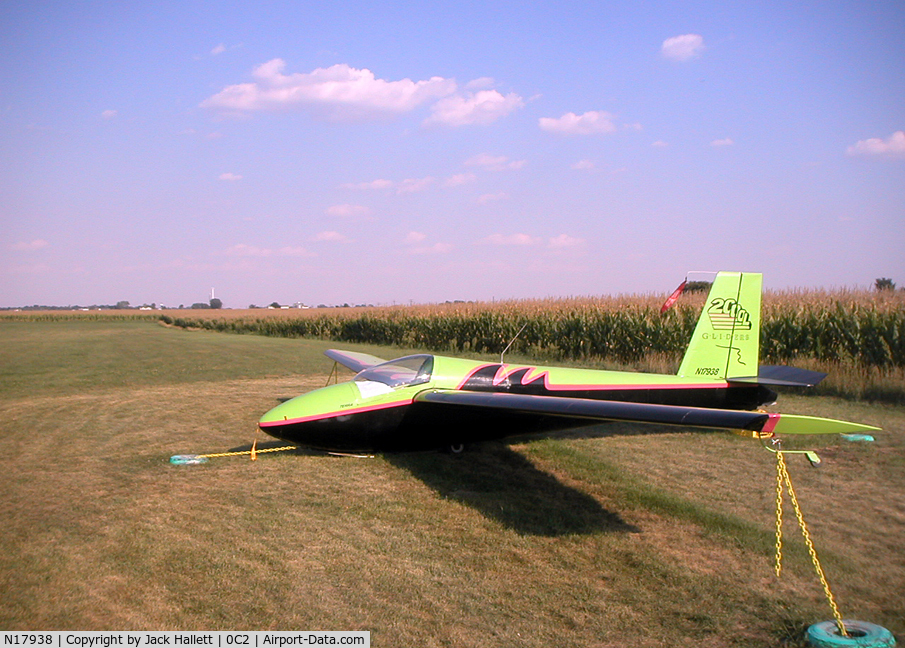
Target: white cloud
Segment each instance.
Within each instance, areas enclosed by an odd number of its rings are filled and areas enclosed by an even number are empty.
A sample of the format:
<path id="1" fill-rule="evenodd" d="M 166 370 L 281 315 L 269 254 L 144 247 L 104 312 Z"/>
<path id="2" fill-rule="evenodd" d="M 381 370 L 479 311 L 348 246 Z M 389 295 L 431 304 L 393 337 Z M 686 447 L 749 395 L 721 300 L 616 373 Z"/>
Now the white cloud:
<path id="1" fill-rule="evenodd" d="M 101 117 L 105 120 L 112 120 L 118 116 L 118 110 L 105 110 L 101 113 Z"/>
<path id="2" fill-rule="evenodd" d="M 327 214 L 332 216 L 348 218 L 349 217 L 359 217 L 370 216 L 371 210 L 367 207 L 362 205 L 352 204 L 340 204 L 329 207 L 326 211 Z"/>
<path id="3" fill-rule="evenodd" d="M 574 248 L 585 244 L 585 240 L 584 239 L 572 237 L 566 234 L 562 234 L 550 239 L 547 246 L 553 249 L 559 249 Z"/>
<path id="4" fill-rule="evenodd" d="M 339 188 L 359 190 L 389 190 L 394 189 L 399 195 L 423 191 L 433 185 L 437 180 L 433 177 L 430 176 L 422 178 L 410 178 L 399 182 L 383 179 L 360 183 L 349 183 L 341 185 Z"/>
<path id="5" fill-rule="evenodd" d="M 237 244 L 225 250 L 224 254 L 228 256 L 242 256 L 263 257 L 272 255 L 273 251 L 269 249 L 260 248 L 256 246 L 252 246 L 245 244 Z"/>
<path id="6" fill-rule="evenodd" d="M 592 170 L 596 168 L 596 164 L 592 160 L 584 159 L 572 164 L 570 168 L 574 170 Z"/>
<path id="7" fill-rule="evenodd" d="M 495 84 L 495 80 L 490 77 L 482 77 L 473 80 L 467 83 L 465 87 L 469 90 L 478 90 L 490 88 Z"/>
<path id="8" fill-rule="evenodd" d="M 449 178 L 444 182 L 444 186 L 449 187 L 461 186 L 476 181 L 477 177 L 474 173 L 463 173 L 454 175 Z"/>
<path id="9" fill-rule="evenodd" d="M 496 90 L 481 90 L 476 92 L 470 92 L 445 97 L 432 106 L 432 114 L 424 123 L 429 124 L 440 124 L 450 126 L 458 126 L 478 124 L 482 125 L 491 123 L 524 106 L 524 100 L 519 95 L 512 93 L 504 96 Z"/>
<path id="10" fill-rule="evenodd" d="M 17 242 L 11 246 L 12 250 L 24 252 L 35 251 L 48 246 L 49 244 L 46 240 L 40 239 L 36 239 L 29 242 Z"/>
<path id="11" fill-rule="evenodd" d="M 485 238 L 478 241 L 478 244 L 484 245 L 505 246 L 532 246 L 540 244 L 542 242 L 540 238 L 535 237 L 522 233 L 517 233 L 508 235 L 498 234 L 493 234 Z"/>
<path id="12" fill-rule="evenodd" d="M 423 233 L 415 231 L 411 231 L 405 236 L 404 243 L 410 247 L 406 250 L 409 254 L 420 255 L 445 254 L 450 252 L 455 248 L 451 244 L 439 242 L 431 245 L 419 245 L 427 239 L 427 235 Z"/>
<path id="13" fill-rule="evenodd" d="M 481 196 L 477 199 L 478 204 L 484 205 L 501 200 L 505 200 L 509 198 L 509 195 L 505 192 L 499 192 L 492 194 L 485 194 Z"/>
<path id="14" fill-rule="evenodd" d="M 475 156 L 465 161 L 465 166 L 476 166 L 502 168 L 507 163 L 508 159 L 506 156 L 494 156 L 484 153 Z"/>
<path id="15" fill-rule="evenodd" d="M 236 181 L 241 180 L 243 176 L 229 172 L 220 175 L 217 179 L 224 181 Z"/>
<path id="16" fill-rule="evenodd" d="M 586 245 L 586 240 L 565 234 L 561 234 L 546 240 L 523 233 L 503 234 L 496 233 L 477 241 L 477 245 L 486 245 L 504 247 L 531 247 L 544 246 L 552 253 L 563 253 L 567 251 L 581 253 L 581 248 Z"/>
<path id="17" fill-rule="evenodd" d="M 601 111 L 589 111 L 579 116 L 572 112 L 567 113 L 559 118 L 540 118 L 539 123 L 540 128 L 545 131 L 572 135 L 590 135 L 615 132 L 616 128 L 613 122 L 614 115 Z"/>
<path id="18" fill-rule="evenodd" d="M 401 194 L 414 193 L 426 190 L 428 188 L 434 183 L 435 179 L 432 177 L 424 177 L 426 178 L 414 179 L 407 179 L 402 181 L 397 188 L 397 194 Z"/>
<path id="19" fill-rule="evenodd" d="M 316 242 L 345 242 L 349 240 L 347 237 L 340 233 L 335 231 L 325 231 L 317 234 L 312 240 Z"/>
<path id="20" fill-rule="evenodd" d="M 284 246 L 276 250 L 277 255 L 282 256 L 312 256 L 305 248 L 301 247 Z"/>
<path id="21" fill-rule="evenodd" d="M 341 185 L 341 188 L 347 189 L 364 190 L 373 190 L 388 189 L 392 188 L 394 184 L 392 181 L 384 179 L 378 179 L 370 182 L 354 183 L 348 183 Z"/>
<path id="22" fill-rule="evenodd" d="M 231 51 L 243 47 L 243 44 L 241 43 L 234 45 L 228 46 L 224 43 L 221 42 L 210 50 L 208 55 L 211 57 L 215 57 L 228 51 Z M 203 57 L 196 56 L 195 59 L 198 60 L 202 59 Z"/>
<path id="23" fill-rule="evenodd" d="M 276 58 L 257 67 L 253 72 L 254 82 L 230 85 L 201 103 L 201 107 L 244 112 L 300 108 L 308 108 L 334 119 L 360 118 L 382 114 L 390 114 L 407 112 L 425 103 L 451 94 L 457 89 L 455 80 L 436 77 L 416 82 L 409 79 L 390 81 L 376 78 L 370 70 L 353 68 L 345 64 L 339 64 L 326 68 L 318 68 L 309 73 L 284 74 L 285 60 Z"/>
<path id="24" fill-rule="evenodd" d="M 309 253 L 303 247 L 296 247 L 286 246 L 277 249 L 263 248 L 242 244 L 237 244 L 224 251 L 223 254 L 227 256 L 248 257 L 260 257 L 264 258 L 268 257 L 287 256 L 309 256 Z"/>
<path id="25" fill-rule="evenodd" d="M 697 57 L 705 48 L 702 35 L 694 34 L 685 34 L 664 40 L 661 47 L 661 52 L 663 56 L 671 60 L 678 61 L 685 61 Z"/>
<path id="26" fill-rule="evenodd" d="M 662 140 L 657 140 L 651 144 L 652 147 L 661 148 L 665 148 L 669 146 L 670 145 L 666 142 Z"/>
<path id="27" fill-rule="evenodd" d="M 847 149 L 846 153 L 851 156 L 872 156 L 901 158 L 905 157 L 905 131 L 897 131 L 886 139 L 873 138 L 865 140 L 861 140 Z"/>
<path id="28" fill-rule="evenodd" d="M 724 138 L 722 139 L 713 140 L 710 144 L 710 146 L 715 147 L 725 147 L 734 145 L 734 141 L 730 138 Z"/>
<path id="29" fill-rule="evenodd" d="M 480 167 L 488 170 L 499 171 L 513 169 L 521 169 L 527 162 L 527 160 L 510 161 L 508 157 L 504 156 L 494 156 L 484 153 L 475 156 L 465 161 L 465 166 Z"/>
<path id="30" fill-rule="evenodd" d="M 409 254 L 420 255 L 447 254 L 454 249 L 453 245 L 446 243 L 439 242 L 429 246 L 420 246 L 411 248 L 408 250 Z"/>

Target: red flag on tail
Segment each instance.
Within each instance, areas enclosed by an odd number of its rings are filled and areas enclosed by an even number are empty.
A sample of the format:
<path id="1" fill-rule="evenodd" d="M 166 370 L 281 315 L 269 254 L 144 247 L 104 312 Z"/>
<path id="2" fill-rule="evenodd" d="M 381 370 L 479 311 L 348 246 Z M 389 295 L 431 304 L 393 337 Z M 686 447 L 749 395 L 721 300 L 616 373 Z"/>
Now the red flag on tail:
<path id="1" fill-rule="evenodd" d="M 684 290 L 687 284 L 687 279 L 678 286 L 678 287 L 667 299 L 663 305 L 660 310 L 661 314 L 665 313 L 677 300 Z"/>

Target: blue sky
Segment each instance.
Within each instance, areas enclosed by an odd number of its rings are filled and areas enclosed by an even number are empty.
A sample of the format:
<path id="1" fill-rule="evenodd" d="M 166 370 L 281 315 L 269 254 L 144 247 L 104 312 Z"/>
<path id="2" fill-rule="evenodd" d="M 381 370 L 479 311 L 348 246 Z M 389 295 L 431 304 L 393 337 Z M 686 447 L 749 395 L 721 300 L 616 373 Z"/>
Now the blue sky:
<path id="1" fill-rule="evenodd" d="M 0 3 L 0 306 L 129 302 L 186 305 L 207 299 L 212 286 L 228 308 L 271 303 L 400 303 L 669 291 L 691 270 L 761 271 L 768 287 L 869 286 L 881 275 L 905 285 L 905 8 L 900 0 L 871 2 L 526 2 L 382 3 L 44 2 Z"/>

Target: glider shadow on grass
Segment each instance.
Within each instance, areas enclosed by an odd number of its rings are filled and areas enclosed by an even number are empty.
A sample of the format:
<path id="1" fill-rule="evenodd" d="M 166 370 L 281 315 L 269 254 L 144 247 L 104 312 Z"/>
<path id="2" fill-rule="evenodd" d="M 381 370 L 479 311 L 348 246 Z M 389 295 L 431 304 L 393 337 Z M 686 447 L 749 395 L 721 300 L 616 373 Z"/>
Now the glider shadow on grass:
<path id="1" fill-rule="evenodd" d="M 539 469 L 525 457 L 504 444 L 488 442 L 460 454 L 433 452 L 386 454 L 385 459 L 392 464 L 408 471 L 446 499 L 457 501 L 478 511 L 485 516 L 520 534 L 552 537 L 575 534 L 639 532 L 637 528 L 625 522 L 619 515 L 604 508 L 591 496 L 562 483 L 554 476 Z"/>

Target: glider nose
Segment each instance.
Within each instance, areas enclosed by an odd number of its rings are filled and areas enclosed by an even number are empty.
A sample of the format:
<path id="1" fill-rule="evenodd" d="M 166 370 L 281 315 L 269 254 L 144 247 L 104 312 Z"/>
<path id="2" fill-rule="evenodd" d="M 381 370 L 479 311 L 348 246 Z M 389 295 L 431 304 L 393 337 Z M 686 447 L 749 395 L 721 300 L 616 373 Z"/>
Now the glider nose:
<path id="1" fill-rule="evenodd" d="M 268 435 L 303 446 L 331 451 L 358 452 L 370 452 L 386 442 L 385 437 L 398 428 L 406 409 L 404 405 L 411 404 L 411 398 L 386 402 L 387 394 L 382 392 L 366 397 L 362 394 L 359 383 L 340 383 L 294 398 L 273 408 L 262 416 L 258 424 L 261 430 Z"/>
<path id="2" fill-rule="evenodd" d="M 345 408 L 351 407 L 359 393 L 351 383 L 341 383 L 319 389 L 315 391 L 295 397 L 271 409 L 262 416 L 258 424 L 263 431 L 269 432 L 282 426 L 296 424 L 336 415 Z"/>

